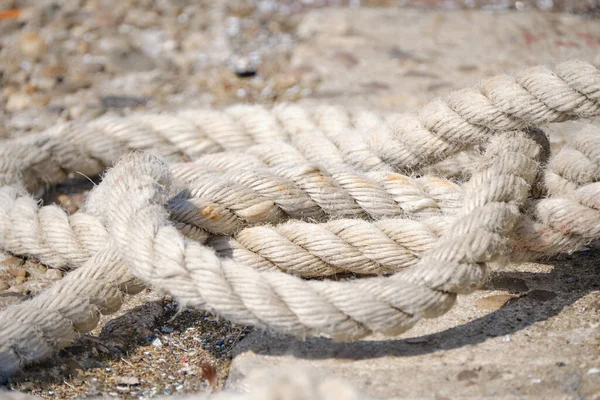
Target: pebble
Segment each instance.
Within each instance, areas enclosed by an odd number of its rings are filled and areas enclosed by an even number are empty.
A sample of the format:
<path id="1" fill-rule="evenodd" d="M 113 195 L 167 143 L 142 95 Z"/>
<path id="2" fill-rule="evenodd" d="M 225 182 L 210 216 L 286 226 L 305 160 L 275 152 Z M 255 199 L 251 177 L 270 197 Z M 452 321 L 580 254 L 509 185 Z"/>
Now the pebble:
<path id="1" fill-rule="evenodd" d="M 162 341 L 158 338 L 156 338 L 153 342 L 152 340 L 152 345 L 156 347 L 161 347 L 163 346 Z"/>
<path id="2" fill-rule="evenodd" d="M 78 209 L 78 207 L 74 205 L 71 199 L 71 197 L 65 194 L 61 194 L 57 196 L 57 199 L 60 205 L 67 213 L 71 214 L 75 213 Z M 73 115 L 72 111 L 70 115 Z"/>
<path id="3" fill-rule="evenodd" d="M 18 92 L 11 95 L 8 99 L 5 108 L 8 111 L 14 112 L 23 110 L 29 107 L 32 103 L 31 96 L 25 93 Z"/>
<path id="4" fill-rule="evenodd" d="M 25 382 L 20 385 L 19 386 L 19 390 L 23 392 L 30 392 L 34 390 L 35 388 L 33 382 Z"/>
<path id="5" fill-rule="evenodd" d="M 10 268 L 14 268 L 19 267 L 24 264 L 24 260 L 20 258 L 12 256 L 3 261 L 2 260 L 2 265 L 7 267 Z"/>
<path id="6" fill-rule="evenodd" d="M 24 32 L 19 36 L 19 41 L 20 49 L 22 54 L 28 57 L 35 58 L 39 58 L 45 53 L 47 49 L 47 45 L 43 38 L 36 32 Z"/>
<path id="7" fill-rule="evenodd" d="M 489 296 L 476 300 L 476 307 L 480 309 L 489 310 L 497 310 L 504 306 L 507 302 L 514 297 L 510 295 L 492 295 L 494 296 Z"/>
<path id="8" fill-rule="evenodd" d="M 55 79 L 65 75 L 68 71 L 67 67 L 65 65 L 61 64 L 52 64 L 42 68 L 40 73 L 42 77 Z"/>
<path id="9" fill-rule="evenodd" d="M 45 274 L 45 276 L 47 279 L 54 280 L 58 280 L 62 279 L 63 275 L 63 274 L 60 270 L 56 269 L 48 269 Z"/>
<path id="10" fill-rule="evenodd" d="M 587 373 L 590 375 L 595 374 L 599 374 L 600 372 L 600 368 L 592 368 L 587 371 Z"/>
<path id="11" fill-rule="evenodd" d="M 10 288 L 9 291 L 16 294 L 22 295 L 26 295 L 30 293 L 30 290 L 26 287 L 22 285 L 18 284 L 20 285 L 15 285 Z M 20 297 L 19 300 L 20 302 Z"/>
<path id="12" fill-rule="evenodd" d="M 6 290 L 10 288 L 10 285 L 6 282 L 0 281 L 0 291 L 2 291 Z"/>
<path id="13" fill-rule="evenodd" d="M 257 71 L 256 67 L 251 63 L 249 59 L 245 58 L 240 58 L 234 61 L 234 71 L 237 76 L 241 78 L 247 78 L 252 77 L 256 75 Z"/>
<path id="14" fill-rule="evenodd" d="M 131 386 L 139 385 L 140 381 L 137 377 L 122 376 L 118 377 L 117 376 L 116 382 L 118 385 L 122 385 Z"/>
<path id="15" fill-rule="evenodd" d="M 28 272 L 26 270 L 17 268 L 11 268 L 7 270 L 8 273 L 15 277 L 24 277 L 28 276 Z"/>
<path id="16" fill-rule="evenodd" d="M 24 276 L 17 276 L 15 279 L 15 283 L 18 285 L 20 285 L 26 282 L 27 280 L 28 279 Z"/>

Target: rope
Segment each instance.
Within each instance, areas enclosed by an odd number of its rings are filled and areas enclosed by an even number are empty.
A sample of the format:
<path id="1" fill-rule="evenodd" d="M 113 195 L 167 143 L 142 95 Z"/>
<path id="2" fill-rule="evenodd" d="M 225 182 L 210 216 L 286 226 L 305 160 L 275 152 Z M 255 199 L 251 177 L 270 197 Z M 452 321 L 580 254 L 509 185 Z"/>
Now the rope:
<path id="1" fill-rule="evenodd" d="M 145 283 L 174 295 L 181 305 L 207 309 L 236 322 L 300 336 L 325 335 L 344 340 L 355 340 L 375 332 L 396 336 L 423 318 L 441 315 L 453 305 L 457 295 L 475 290 L 486 280 L 490 262 L 518 261 L 575 249 L 600 236 L 600 145 L 597 131 L 590 130 L 576 137 L 548 160 L 548 142 L 533 126 L 600 115 L 600 72 L 596 65 L 574 60 L 550 69 L 538 67 L 485 80 L 478 89 L 461 90 L 430 103 L 415 116 L 349 112 L 339 107 L 323 107 L 312 110 L 287 105 L 268 110 L 258 106 L 238 106 L 223 111 L 201 110 L 162 115 L 106 116 L 87 124 L 69 123 L 35 135 L 4 142 L 0 149 L 0 246 L 16 254 L 34 256 L 50 266 L 77 269 L 33 299 L 0 311 L 0 373 L 6 374 L 69 345 L 77 335 L 95 328 L 99 315 L 119 309 L 123 295 L 137 293 Z M 61 182 L 75 172 L 96 175 L 119 160 L 92 191 L 83 210 L 70 216 L 56 206 L 40 206 L 28 192 Z M 427 172 L 458 170 L 469 179 L 462 184 L 440 177 L 414 175 Z M 377 275 L 361 279 L 339 280 L 302 279 L 347 273 Z"/>

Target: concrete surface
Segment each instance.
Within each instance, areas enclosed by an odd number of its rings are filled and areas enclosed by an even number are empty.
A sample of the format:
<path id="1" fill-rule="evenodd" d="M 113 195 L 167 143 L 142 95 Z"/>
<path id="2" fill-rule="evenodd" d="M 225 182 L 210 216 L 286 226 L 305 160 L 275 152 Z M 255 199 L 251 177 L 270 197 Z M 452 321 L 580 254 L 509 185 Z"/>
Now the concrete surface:
<path id="1" fill-rule="evenodd" d="M 322 81 L 309 101 L 359 106 L 399 112 L 414 111 L 430 100 L 452 90 L 475 85 L 482 79 L 498 73 L 513 72 L 528 66 L 547 65 L 574 58 L 591 60 L 600 55 L 600 24 L 598 20 L 570 14 L 508 11 L 504 12 L 473 11 L 430 11 L 407 9 L 374 8 L 357 10 L 343 9 L 318 10 L 305 16 L 297 30 L 300 41 L 292 56 L 292 66 L 316 69 Z"/>

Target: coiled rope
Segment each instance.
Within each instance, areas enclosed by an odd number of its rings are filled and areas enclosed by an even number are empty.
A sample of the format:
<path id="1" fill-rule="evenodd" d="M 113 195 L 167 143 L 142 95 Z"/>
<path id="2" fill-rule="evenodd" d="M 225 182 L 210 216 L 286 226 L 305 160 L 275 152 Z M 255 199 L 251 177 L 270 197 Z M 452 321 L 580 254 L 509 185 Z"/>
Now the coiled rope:
<path id="1" fill-rule="evenodd" d="M 146 284 L 174 295 L 182 306 L 206 309 L 239 323 L 301 336 L 325 335 L 344 340 L 355 340 L 375 332 L 394 336 L 412 327 L 421 317 L 437 317 L 452 307 L 458 294 L 473 292 L 486 280 L 490 263 L 525 260 L 577 249 L 600 235 L 600 132 L 593 129 L 569 139 L 569 144 L 549 157 L 549 144 L 538 128 L 554 122 L 597 117 L 600 113 L 600 71 L 597 64 L 570 60 L 551 69 L 543 67 L 528 68 L 513 76 L 500 75 L 484 81 L 477 89 L 465 89 L 427 104 L 418 115 L 381 115 L 327 106 L 309 110 L 283 104 L 270 110 L 257 106 L 237 106 L 222 111 L 198 110 L 162 115 L 106 116 L 86 124 L 76 122 L 55 127 L 39 134 L 3 142 L 0 149 L 0 247 L 17 255 L 31 256 L 50 266 L 76 269 L 35 298 L 0 311 L 0 373 L 9 374 L 28 363 L 48 357 L 97 325 L 100 313 L 113 313 L 122 303 L 124 294 L 136 294 Z M 41 206 L 32 195 L 75 174 L 97 175 L 113 164 L 80 212 L 70 215 L 55 205 Z M 376 275 L 359 279 L 314 280 L 305 278 L 338 275 Z M 457 171 L 469 177 L 464 183 L 431 174 L 455 175 Z"/>

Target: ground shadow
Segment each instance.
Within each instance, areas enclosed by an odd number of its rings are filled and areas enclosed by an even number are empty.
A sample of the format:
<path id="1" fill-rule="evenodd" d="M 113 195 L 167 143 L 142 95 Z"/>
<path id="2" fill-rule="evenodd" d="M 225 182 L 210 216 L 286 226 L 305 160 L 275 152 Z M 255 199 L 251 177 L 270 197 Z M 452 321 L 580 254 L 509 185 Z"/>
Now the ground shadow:
<path id="1" fill-rule="evenodd" d="M 305 340 L 298 340 L 292 337 L 267 332 L 255 333 L 237 346 L 235 354 L 251 351 L 257 354 L 274 356 L 281 355 L 290 355 L 302 359 L 322 359 L 333 358 L 351 360 L 359 360 L 393 356 L 400 357 L 416 356 L 481 343 L 492 337 L 508 335 L 557 315 L 564 309 L 589 293 L 600 289 L 600 248 L 571 255 L 560 255 L 550 262 L 556 268 L 550 273 L 512 272 L 501 272 L 495 275 L 487 289 L 511 291 L 516 294 L 515 298 L 498 310 L 459 326 L 453 327 L 437 333 L 407 339 L 346 342 L 340 342 L 325 338 L 313 338 Z M 529 287 L 548 287 L 549 290 L 531 290 Z"/>

